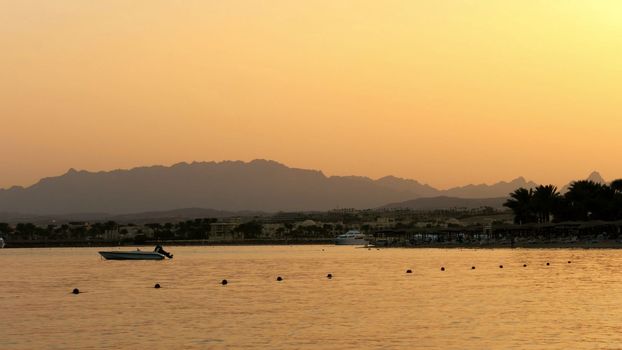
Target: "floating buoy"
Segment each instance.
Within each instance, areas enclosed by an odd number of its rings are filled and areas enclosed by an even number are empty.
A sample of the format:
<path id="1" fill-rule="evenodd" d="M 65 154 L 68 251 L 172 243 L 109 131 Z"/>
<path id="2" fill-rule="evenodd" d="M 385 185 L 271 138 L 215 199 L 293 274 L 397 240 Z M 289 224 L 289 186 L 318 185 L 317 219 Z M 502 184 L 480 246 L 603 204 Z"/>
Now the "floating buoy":
<path id="1" fill-rule="evenodd" d="M 503 266 L 504 265 L 499 265 L 499 269 L 500 267 L 502 270 Z"/>
<path id="2" fill-rule="evenodd" d="M 523 267 L 527 267 L 527 264 L 523 264 Z"/>
<path id="3" fill-rule="evenodd" d="M 228 283 L 229 282 L 225 279 L 224 278 L 221 282 L 222 285 L 227 285 Z"/>
<path id="4" fill-rule="evenodd" d="M 279 276 L 275 279 L 278 281 L 282 281 L 283 280 L 282 277 Z"/>
<path id="5" fill-rule="evenodd" d="M 412 270 L 409 269 L 405 272 L 408 274 L 412 273 Z"/>
<path id="6" fill-rule="evenodd" d="M 441 271 L 445 271 L 445 268 L 443 267 L 441 267 Z"/>
<path id="7" fill-rule="evenodd" d="M 572 261 L 568 261 L 568 264 L 572 263 L 570 262 Z"/>
<path id="8" fill-rule="evenodd" d="M 333 277 L 331 273 L 329 273 L 329 275 L 328 273 L 326 277 L 329 279 L 333 279 L 331 278 Z"/>
<path id="9" fill-rule="evenodd" d="M 72 292 L 74 294 L 79 294 L 80 292 L 78 288 L 74 288 Z"/>
<path id="10" fill-rule="evenodd" d="M 545 264 L 548 266 L 551 264 L 548 262 Z"/>
<path id="11" fill-rule="evenodd" d="M 477 268 L 474 266 L 471 267 L 472 271 L 473 270 Z"/>
<path id="12" fill-rule="evenodd" d="M 157 282 L 154 286 L 154 288 L 158 289 L 161 288 L 160 284 L 158 283 Z"/>

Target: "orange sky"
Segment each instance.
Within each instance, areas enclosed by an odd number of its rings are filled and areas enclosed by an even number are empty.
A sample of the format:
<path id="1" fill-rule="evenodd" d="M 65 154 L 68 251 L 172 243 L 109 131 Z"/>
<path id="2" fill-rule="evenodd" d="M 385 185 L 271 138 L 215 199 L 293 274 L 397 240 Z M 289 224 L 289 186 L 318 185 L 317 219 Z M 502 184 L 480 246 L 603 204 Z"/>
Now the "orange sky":
<path id="1" fill-rule="evenodd" d="M 614 0 L 421 1 L 333 0 L 320 1 L 92 0 L 0 0 L 0 187 L 31 184 L 41 177 L 62 174 L 69 168 L 100 170 L 185 161 L 267 158 L 297 167 L 321 169 L 328 175 L 408 176 L 441 188 L 469 183 L 493 182 L 522 175 L 537 182 L 563 184 L 597 169 L 609 180 L 622 174 L 622 2 Z"/>

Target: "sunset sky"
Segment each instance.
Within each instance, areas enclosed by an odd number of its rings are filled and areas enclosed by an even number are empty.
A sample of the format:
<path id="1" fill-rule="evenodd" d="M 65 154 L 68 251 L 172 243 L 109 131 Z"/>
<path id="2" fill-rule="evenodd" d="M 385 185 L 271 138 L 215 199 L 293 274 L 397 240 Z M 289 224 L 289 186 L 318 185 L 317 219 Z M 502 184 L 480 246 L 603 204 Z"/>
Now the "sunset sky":
<path id="1" fill-rule="evenodd" d="M 328 175 L 366 175 L 374 178 L 390 174 L 416 179 L 441 188 L 470 183 L 490 183 L 522 176 L 540 183 L 564 184 L 598 169 L 608 180 L 622 175 L 622 1 L 531 0 L 327 1 L 89 0 L 0 0 L 0 187 L 32 184 L 42 177 L 62 174 L 69 168 L 103 170 L 189 161 L 273 159 L 294 167 L 321 169 Z"/>

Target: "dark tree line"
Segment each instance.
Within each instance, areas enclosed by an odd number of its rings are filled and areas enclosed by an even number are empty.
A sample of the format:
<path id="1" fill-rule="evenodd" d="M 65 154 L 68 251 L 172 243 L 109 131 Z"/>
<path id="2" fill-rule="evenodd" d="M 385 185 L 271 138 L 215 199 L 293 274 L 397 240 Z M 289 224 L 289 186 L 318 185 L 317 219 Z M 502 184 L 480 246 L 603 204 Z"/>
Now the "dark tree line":
<path id="1" fill-rule="evenodd" d="M 7 223 L 0 223 L 0 236 L 13 239 L 34 240 L 67 240 L 71 239 L 76 240 L 95 239 L 102 236 L 105 232 L 118 230 L 122 234 L 128 234 L 127 228 L 137 226 L 131 223 L 122 225 L 113 221 L 97 222 L 88 225 L 83 223 L 74 225 L 68 224 L 56 225 L 38 226 L 32 223 L 19 223 L 14 226 L 12 226 Z M 145 224 L 144 226 L 153 230 L 153 238 L 157 240 L 164 239 L 208 239 L 211 228 L 210 224 L 218 220 L 211 218 L 203 218 L 164 224 L 156 223 Z M 140 228 L 135 236 L 146 236 Z"/>
<path id="2" fill-rule="evenodd" d="M 610 220 L 622 220 L 622 179 L 613 181 L 610 185 L 602 184 L 587 180 L 573 182 L 566 193 L 560 194 L 554 185 L 540 185 L 533 189 L 520 188 L 510 194 L 509 198 L 504 205 L 513 211 L 515 223 L 540 223 L 568 221 Z"/>
<path id="3" fill-rule="evenodd" d="M 175 223 L 164 223 L 166 224 L 154 223 L 146 224 L 145 226 L 153 230 L 155 239 L 207 239 L 211 230 L 211 224 L 218 221 L 216 219 L 210 218 L 197 218 L 199 219 L 188 220 Z"/>

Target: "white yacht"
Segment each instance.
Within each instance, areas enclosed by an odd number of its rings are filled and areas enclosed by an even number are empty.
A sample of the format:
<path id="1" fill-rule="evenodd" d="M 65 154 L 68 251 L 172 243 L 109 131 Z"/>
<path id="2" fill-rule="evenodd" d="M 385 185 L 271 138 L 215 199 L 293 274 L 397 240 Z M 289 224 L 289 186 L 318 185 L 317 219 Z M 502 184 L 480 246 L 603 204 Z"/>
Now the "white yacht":
<path id="1" fill-rule="evenodd" d="M 5 242 L 3 238 L 1 236 L 0 239 L 0 248 L 4 248 L 5 246 Z"/>
<path id="2" fill-rule="evenodd" d="M 336 237 L 335 242 L 336 245 L 366 245 L 370 242 L 366 238 L 364 234 L 357 230 L 351 230 Z"/>

